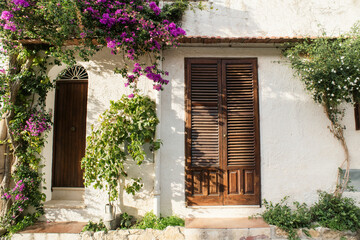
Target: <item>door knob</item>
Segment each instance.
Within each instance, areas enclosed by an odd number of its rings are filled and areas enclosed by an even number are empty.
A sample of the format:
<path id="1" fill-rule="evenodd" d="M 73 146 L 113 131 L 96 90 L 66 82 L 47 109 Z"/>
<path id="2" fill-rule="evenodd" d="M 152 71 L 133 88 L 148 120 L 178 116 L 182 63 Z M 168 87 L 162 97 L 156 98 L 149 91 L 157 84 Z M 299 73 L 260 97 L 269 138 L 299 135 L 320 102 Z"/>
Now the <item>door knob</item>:
<path id="1" fill-rule="evenodd" d="M 75 132 L 76 129 L 73 125 L 70 130 L 73 132 Z"/>

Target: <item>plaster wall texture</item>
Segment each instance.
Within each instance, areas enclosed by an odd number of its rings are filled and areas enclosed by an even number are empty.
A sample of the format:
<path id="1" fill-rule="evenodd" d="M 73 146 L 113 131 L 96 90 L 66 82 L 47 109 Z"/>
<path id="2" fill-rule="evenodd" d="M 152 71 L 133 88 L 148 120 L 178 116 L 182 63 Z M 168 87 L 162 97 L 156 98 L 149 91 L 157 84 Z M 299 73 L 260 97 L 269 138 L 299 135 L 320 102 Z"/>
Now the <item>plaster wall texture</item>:
<path id="1" fill-rule="evenodd" d="M 112 55 L 108 50 L 103 50 L 98 53 L 88 62 L 83 62 L 79 60 L 78 64 L 85 68 L 89 76 L 88 83 L 88 98 L 87 107 L 86 136 L 90 135 L 91 131 L 91 125 L 97 122 L 98 116 L 110 106 L 110 100 L 116 100 L 120 99 L 122 95 L 132 93 L 129 89 L 124 87 L 125 82 L 120 75 L 114 73 L 115 67 L 121 67 L 124 63 L 121 55 Z M 146 160 L 139 168 L 136 163 L 130 159 L 127 165 L 129 176 L 139 176 L 145 184 L 143 189 L 139 193 L 134 196 L 130 195 L 125 192 L 121 192 L 117 211 L 125 211 L 132 215 L 139 216 L 152 209 L 152 202 L 154 171 L 153 156 L 149 153 Z M 66 220 L 93 219 L 95 220 L 103 217 L 105 205 L 108 201 L 108 196 L 106 192 L 89 187 L 85 189 L 84 202 L 86 206 L 85 210 L 61 211 L 53 211 L 51 218 L 59 220 Z M 46 145 L 43 151 L 44 160 L 46 167 L 42 170 L 45 174 L 46 184 L 47 189 L 45 192 L 47 201 L 51 200 L 52 153 L 53 145 L 53 129 L 49 134 Z M 139 81 L 138 86 L 142 93 L 155 100 L 157 94 L 153 91 L 151 80 Z M 49 69 L 49 77 L 54 80 L 62 71 L 66 69 L 66 66 L 55 66 Z M 55 90 L 48 94 L 46 106 L 54 112 L 55 100 Z"/>
<path id="2" fill-rule="evenodd" d="M 352 0 L 274 0 L 270 1 L 264 0 L 209 0 L 204 2 L 206 7 L 205 11 L 187 11 L 183 21 L 183 27 L 187 32 L 188 35 L 215 36 L 230 37 L 266 37 L 275 36 L 279 37 L 290 36 L 319 36 L 321 27 L 325 30 L 328 35 L 336 36 L 349 30 L 354 23 L 360 19 L 358 13 L 360 9 L 360 1 Z"/>
<path id="3" fill-rule="evenodd" d="M 325 115 L 321 106 L 315 104 L 299 79 L 293 75 L 291 68 L 281 56 L 280 50 L 273 48 L 204 48 L 181 47 L 176 50 L 168 50 L 164 52 L 165 61 L 163 65 L 163 69 L 170 72 L 170 84 L 162 94 L 161 108 L 163 113 L 161 120 L 161 135 L 164 144 L 161 151 L 161 212 L 165 215 L 177 214 L 181 216 L 192 217 L 221 217 L 248 216 L 262 210 L 257 206 L 194 207 L 185 207 L 184 165 L 185 161 L 184 133 L 185 129 L 184 88 L 184 57 L 208 57 L 233 58 L 256 57 L 258 62 L 260 131 L 261 165 L 261 198 L 273 201 L 278 201 L 286 195 L 291 197 L 290 201 L 294 200 L 309 203 L 316 201 L 317 197 L 317 190 L 333 191 L 335 185 L 337 169 L 343 160 L 344 156 L 340 143 L 336 140 L 327 128 L 329 121 Z M 350 168 L 360 168 L 360 154 L 358 150 L 358 143 L 360 139 L 360 133 L 355 131 L 353 110 L 352 106 L 345 106 L 347 110 L 344 122 L 347 128 L 345 132 L 348 141 L 352 164 Z M 359 193 L 354 193 L 353 197 L 359 199 Z"/>

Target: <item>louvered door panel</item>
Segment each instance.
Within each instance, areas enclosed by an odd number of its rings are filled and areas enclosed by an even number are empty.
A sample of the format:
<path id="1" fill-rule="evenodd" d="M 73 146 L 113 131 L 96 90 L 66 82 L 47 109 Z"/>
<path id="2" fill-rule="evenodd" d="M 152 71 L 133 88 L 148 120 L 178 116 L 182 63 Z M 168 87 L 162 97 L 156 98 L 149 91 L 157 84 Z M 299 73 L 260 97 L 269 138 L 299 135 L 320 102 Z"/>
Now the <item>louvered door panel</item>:
<path id="1" fill-rule="evenodd" d="M 239 166 L 255 166 L 255 131 L 254 94 L 253 77 L 252 64 L 226 64 L 226 85 L 227 107 L 227 165 L 230 166 L 234 165 Z"/>
<path id="2" fill-rule="evenodd" d="M 192 142 L 191 147 L 191 160 L 192 166 L 218 166 L 219 162 L 219 143 L 218 134 L 219 130 L 218 113 L 218 68 L 217 64 L 193 64 L 191 67 L 191 139 Z"/>
<path id="3" fill-rule="evenodd" d="M 224 205 L 241 204 L 260 204 L 259 191 L 259 175 L 258 158 L 257 133 L 257 97 L 256 62 L 252 61 L 238 60 L 226 60 L 222 62 L 223 75 L 223 79 L 226 90 L 225 89 L 226 114 L 225 118 L 226 126 L 226 138 L 223 139 L 226 146 L 224 164 L 226 175 L 224 198 Z"/>
<path id="4" fill-rule="evenodd" d="M 188 65 L 188 76 L 190 79 L 187 93 L 190 97 L 188 105 L 188 117 L 189 121 L 187 130 L 189 147 L 188 150 L 190 154 L 188 160 L 189 162 L 187 172 L 189 177 L 188 205 L 194 205 L 221 204 L 220 195 L 220 183 L 221 179 L 219 169 L 219 162 L 220 158 L 219 151 L 219 97 L 218 93 L 219 89 L 219 65 L 218 61 L 195 61 Z"/>

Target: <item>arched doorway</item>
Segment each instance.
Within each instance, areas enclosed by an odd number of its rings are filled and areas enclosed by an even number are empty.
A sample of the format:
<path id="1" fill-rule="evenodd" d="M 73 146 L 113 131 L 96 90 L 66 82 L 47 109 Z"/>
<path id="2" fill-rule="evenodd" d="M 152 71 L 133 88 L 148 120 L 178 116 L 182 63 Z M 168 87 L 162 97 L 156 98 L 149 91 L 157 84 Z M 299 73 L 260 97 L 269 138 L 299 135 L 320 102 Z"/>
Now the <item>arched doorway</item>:
<path id="1" fill-rule="evenodd" d="M 81 168 L 81 160 L 85 153 L 86 137 L 86 124 L 87 102 L 88 75 L 85 69 L 80 66 L 73 66 L 62 73 L 60 78 L 56 81 L 55 106 L 54 127 L 53 162 L 53 166 L 52 187 L 66 187 L 70 188 L 79 187 L 83 187 L 83 174 Z"/>

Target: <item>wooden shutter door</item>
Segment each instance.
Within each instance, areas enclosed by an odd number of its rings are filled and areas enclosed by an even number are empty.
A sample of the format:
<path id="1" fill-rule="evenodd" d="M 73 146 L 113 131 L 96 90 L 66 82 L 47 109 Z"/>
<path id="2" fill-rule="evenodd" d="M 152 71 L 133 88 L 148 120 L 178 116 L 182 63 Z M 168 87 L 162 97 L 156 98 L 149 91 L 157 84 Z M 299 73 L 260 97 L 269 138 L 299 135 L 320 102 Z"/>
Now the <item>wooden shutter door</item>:
<path id="1" fill-rule="evenodd" d="M 194 59 L 187 61 L 186 67 L 187 79 L 187 101 L 186 142 L 186 157 L 187 196 L 188 205 L 221 205 L 222 201 L 220 192 L 220 188 L 222 183 L 222 173 L 220 168 L 219 129 L 219 85 L 221 70 L 221 65 L 219 60 L 200 60 Z"/>
<path id="2" fill-rule="evenodd" d="M 223 75 L 222 73 L 223 84 L 224 108 L 226 108 L 224 116 L 224 128 L 226 133 L 223 138 L 225 147 L 223 166 L 225 173 L 224 205 L 251 205 L 260 204 L 260 186 L 259 141 L 258 108 L 256 65 L 256 59 L 224 60 L 222 62 Z"/>
<path id="3" fill-rule="evenodd" d="M 260 204 L 260 188 L 259 133 L 257 91 L 256 59 L 238 59 L 234 60 L 220 59 L 186 59 L 186 146 L 185 150 L 186 162 L 186 197 L 188 205 L 249 205 Z"/>

